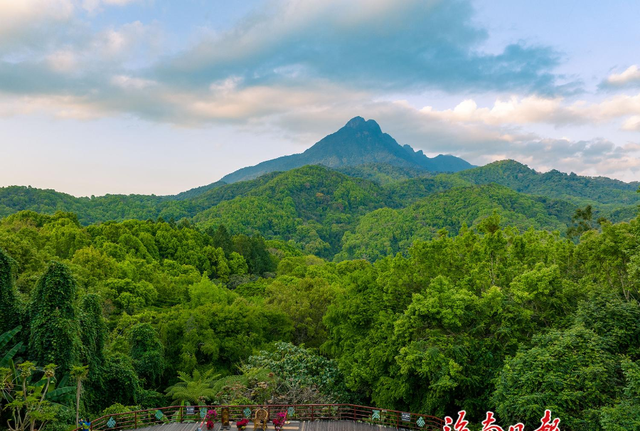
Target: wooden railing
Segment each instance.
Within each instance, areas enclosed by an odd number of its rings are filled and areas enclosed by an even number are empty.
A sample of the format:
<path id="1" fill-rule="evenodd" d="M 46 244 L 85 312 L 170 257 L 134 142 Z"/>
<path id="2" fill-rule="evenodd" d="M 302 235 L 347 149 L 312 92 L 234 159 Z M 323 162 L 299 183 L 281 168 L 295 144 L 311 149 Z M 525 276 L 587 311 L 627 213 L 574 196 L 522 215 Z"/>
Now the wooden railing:
<path id="1" fill-rule="evenodd" d="M 218 423 L 220 420 L 222 408 L 229 408 L 230 422 L 235 422 L 243 418 L 253 419 L 254 411 L 259 408 L 266 409 L 269 413 L 269 418 L 273 419 L 280 412 L 287 412 L 287 421 L 345 420 L 389 427 L 401 430 L 431 431 L 442 430 L 445 421 L 437 417 L 428 415 L 350 404 L 307 404 L 299 405 L 284 404 L 280 405 L 240 405 L 190 406 L 176 406 L 164 407 L 113 414 L 100 417 L 91 422 L 91 431 L 117 431 L 134 429 L 170 423 L 192 423 L 204 421 L 204 416 L 208 410 L 216 410 Z"/>

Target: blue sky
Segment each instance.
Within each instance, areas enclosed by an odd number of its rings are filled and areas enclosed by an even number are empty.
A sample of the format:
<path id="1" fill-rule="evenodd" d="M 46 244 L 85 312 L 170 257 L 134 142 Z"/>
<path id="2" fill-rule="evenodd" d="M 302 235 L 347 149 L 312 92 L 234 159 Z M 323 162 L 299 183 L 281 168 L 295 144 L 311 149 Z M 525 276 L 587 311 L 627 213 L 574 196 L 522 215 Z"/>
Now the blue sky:
<path id="1" fill-rule="evenodd" d="M 552 169 L 588 175 L 603 175 L 629 181 L 640 180 L 640 27 L 640 2 L 461 0 L 258 0 L 244 1 L 200 0 L 0 0 L 0 186 L 17 184 L 58 190 L 77 195 L 116 193 L 171 194 L 215 181 L 233 170 L 271 158 L 302 151 L 358 114 L 375 120 L 402 144 L 408 144 L 429 154 L 452 153 L 478 165 L 510 157 L 541 171 Z"/>

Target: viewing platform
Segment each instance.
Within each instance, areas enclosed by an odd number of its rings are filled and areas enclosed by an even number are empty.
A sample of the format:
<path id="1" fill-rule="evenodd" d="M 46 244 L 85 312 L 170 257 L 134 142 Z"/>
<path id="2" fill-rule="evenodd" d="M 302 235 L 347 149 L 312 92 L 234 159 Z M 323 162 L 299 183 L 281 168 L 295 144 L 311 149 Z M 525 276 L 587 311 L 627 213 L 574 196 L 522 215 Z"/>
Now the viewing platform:
<path id="1" fill-rule="evenodd" d="M 222 405 L 206 406 L 172 406 L 107 415 L 93 420 L 90 427 L 91 431 L 121 431 L 128 430 L 151 431 L 208 431 L 206 421 L 207 412 L 213 410 L 217 413 L 211 431 L 237 430 L 236 422 L 242 419 L 249 420 L 244 431 L 253 431 L 256 412 L 261 411 L 269 415 L 265 427 L 267 431 L 276 431 L 271 420 L 281 413 L 286 414 L 286 421 L 281 431 L 370 431 L 395 429 L 403 431 L 431 431 L 442 430 L 445 422 L 440 418 L 429 415 L 349 404 L 301 404 L 299 405 L 251 405 L 229 406 Z M 228 425 L 224 426 L 222 422 L 223 412 L 228 419 Z M 258 425 L 257 429 L 262 431 L 262 426 Z"/>
<path id="2" fill-rule="evenodd" d="M 396 428 L 350 421 L 324 421 L 290 421 L 281 429 L 284 431 L 363 431 L 388 430 Z M 202 431 L 208 431 L 203 421 L 196 423 L 172 423 L 159 425 L 155 425 L 137 429 L 140 431 L 197 431 L 202 428 Z M 223 431 L 220 423 L 216 423 L 210 431 Z M 246 430 L 251 431 L 254 429 L 254 423 L 250 422 L 247 426 Z M 235 424 L 232 423 L 230 429 L 234 431 L 236 430 Z M 267 429 L 273 430 L 273 425 Z"/>

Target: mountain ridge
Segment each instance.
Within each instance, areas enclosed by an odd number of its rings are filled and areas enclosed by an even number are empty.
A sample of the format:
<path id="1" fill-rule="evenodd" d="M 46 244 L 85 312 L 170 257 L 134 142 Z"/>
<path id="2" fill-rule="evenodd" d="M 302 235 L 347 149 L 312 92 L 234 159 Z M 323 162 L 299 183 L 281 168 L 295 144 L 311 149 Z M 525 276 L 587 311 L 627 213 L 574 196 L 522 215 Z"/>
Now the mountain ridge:
<path id="1" fill-rule="evenodd" d="M 450 155 L 439 155 L 433 158 L 427 157 L 421 150 L 416 151 L 409 145 L 401 146 L 393 137 L 383 132 L 377 121 L 357 116 L 348 121 L 345 125 L 337 131 L 326 136 L 302 153 L 284 156 L 262 162 L 256 165 L 242 168 L 221 178 L 220 182 L 231 183 L 255 178 L 266 173 L 276 171 L 285 171 L 308 165 L 318 164 L 333 168 L 380 163 L 409 168 L 416 168 L 434 172 L 456 172 L 475 167 L 461 158 Z"/>

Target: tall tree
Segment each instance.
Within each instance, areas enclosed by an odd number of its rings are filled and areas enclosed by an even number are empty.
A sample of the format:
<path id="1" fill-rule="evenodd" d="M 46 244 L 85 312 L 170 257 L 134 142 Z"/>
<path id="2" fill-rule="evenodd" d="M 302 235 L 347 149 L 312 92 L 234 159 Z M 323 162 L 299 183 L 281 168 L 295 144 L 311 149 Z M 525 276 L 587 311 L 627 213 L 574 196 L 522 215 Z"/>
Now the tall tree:
<path id="1" fill-rule="evenodd" d="M 69 270 L 64 264 L 57 262 L 51 262 L 45 273 L 40 278 L 34 290 L 30 308 L 31 318 L 31 334 L 29 342 L 29 351 L 31 356 L 40 363 L 56 363 L 64 374 L 68 372 L 79 357 L 80 345 L 79 328 L 77 314 L 74 302 L 76 298 L 77 286 Z"/>
<path id="2" fill-rule="evenodd" d="M 225 226 L 222 223 L 213 234 L 211 234 L 215 248 L 216 247 L 222 248 L 228 258 L 233 250 L 233 242 L 230 234 Z"/>
<path id="3" fill-rule="evenodd" d="M 0 316 L 3 316 L 0 320 L 0 333 L 4 333 L 17 327 L 20 323 L 19 304 L 14 285 L 13 272 L 13 259 L 0 247 Z"/>
<path id="4" fill-rule="evenodd" d="M 147 384 L 153 385 L 158 383 L 161 377 L 165 367 L 164 354 L 164 349 L 156 331 L 149 323 L 140 323 L 131 328 L 129 334 L 129 340 L 131 348 L 130 355 L 133 360 L 134 367 L 139 376 L 145 380 Z"/>
<path id="5" fill-rule="evenodd" d="M 607 221 L 604 217 L 600 217 L 596 220 L 594 220 L 593 209 L 591 205 L 587 205 L 584 209 L 580 208 L 576 209 L 575 213 L 572 218 L 572 225 L 567 230 L 567 236 L 570 238 L 576 238 L 581 236 L 582 234 L 591 230 L 597 230 L 599 225 L 601 225 Z"/>
<path id="6" fill-rule="evenodd" d="M 81 334 L 82 348 L 82 361 L 88 364 L 89 368 L 92 372 L 102 365 L 104 358 L 103 350 L 107 333 L 107 330 L 102 313 L 102 299 L 99 295 L 93 294 L 87 294 L 82 299 L 80 307 L 80 323 L 82 330 Z"/>
<path id="7" fill-rule="evenodd" d="M 87 378 L 89 370 L 88 366 L 72 366 L 71 373 L 70 371 L 71 376 L 76 382 L 76 424 L 79 424 L 79 417 L 80 405 L 82 390 L 82 382 Z"/>

